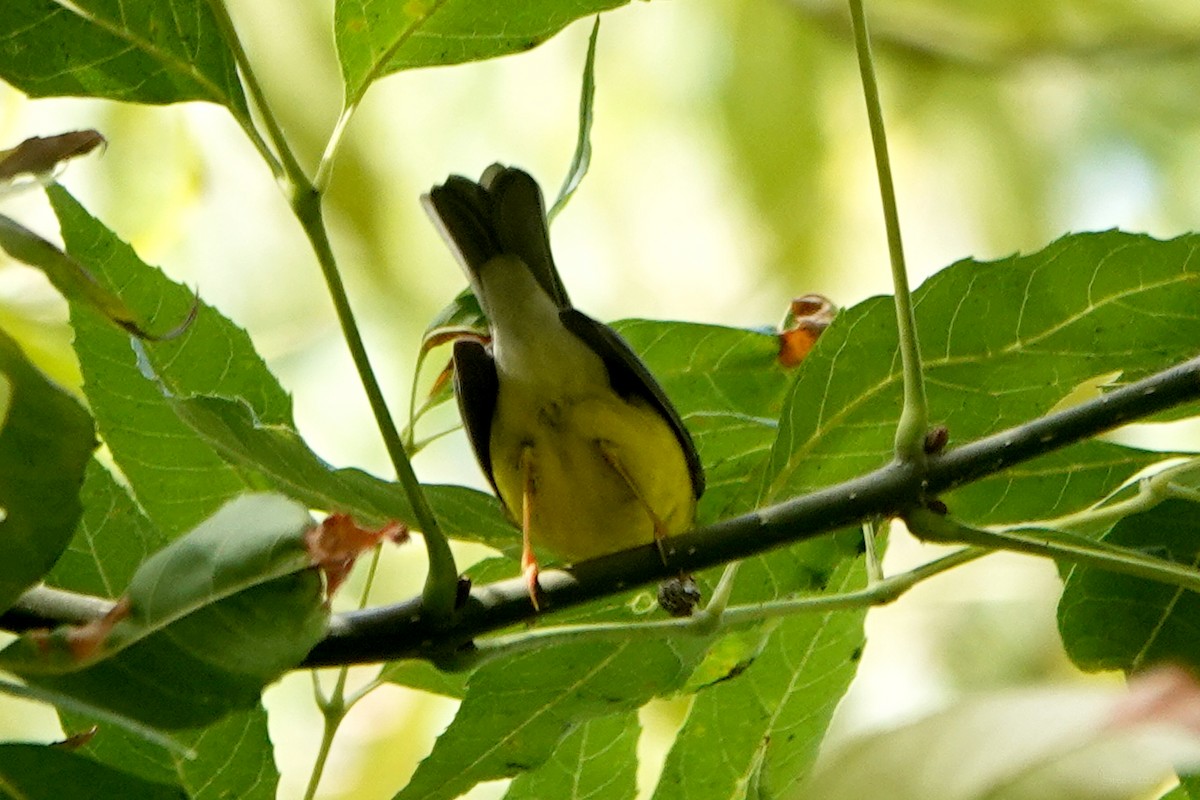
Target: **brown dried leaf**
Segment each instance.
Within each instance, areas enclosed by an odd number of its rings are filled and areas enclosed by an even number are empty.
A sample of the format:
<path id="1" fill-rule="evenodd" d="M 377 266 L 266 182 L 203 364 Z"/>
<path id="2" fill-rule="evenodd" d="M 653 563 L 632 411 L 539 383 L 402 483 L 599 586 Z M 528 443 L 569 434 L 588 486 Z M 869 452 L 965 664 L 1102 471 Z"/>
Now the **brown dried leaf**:
<path id="1" fill-rule="evenodd" d="M 385 539 L 399 545 L 408 539 L 409 531 L 403 523 L 393 522 L 374 530 L 359 527 L 350 515 L 337 513 L 328 516 L 324 521 L 310 529 L 305 536 L 305 545 L 314 566 L 318 567 L 326 577 L 326 597 L 331 597 L 344 582 L 358 557 L 365 551 L 369 550 Z"/>
<path id="2" fill-rule="evenodd" d="M 95 130 L 81 130 L 45 137 L 32 137 L 22 142 L 14 148 L 0 152 L 0 181 L 9 181 L 21 174 L 38 175 L 49 173 L 63 161 L 86 154 L 106 143 L 105 138 Z"/>
<path id="3" fill-rule="evenodd" d="M 781 365 L 788 368 L 796 366 L 802 362 L 825 329 L 829 326 L 836 315 L 838 309 L 828 298 L 818 294 L 810 294 L 794 299 L 791 303 L 779 334 L 780 348 L 778 358 Z"/>

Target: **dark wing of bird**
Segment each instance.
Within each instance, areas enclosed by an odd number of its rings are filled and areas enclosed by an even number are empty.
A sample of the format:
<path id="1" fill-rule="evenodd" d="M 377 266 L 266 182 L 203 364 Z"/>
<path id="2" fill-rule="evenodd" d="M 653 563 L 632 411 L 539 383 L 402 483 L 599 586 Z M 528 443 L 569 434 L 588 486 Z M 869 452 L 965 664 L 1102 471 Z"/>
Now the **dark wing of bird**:
<path id="1" fill-rule="evenodd" d="M 479 464 L 496 494 L 501 496 L 494 480 L 490 451 L 490 438 L 492 422 L 497 402 L 498 379 L 494 360 L 482 342 L 474 339 L 460 339 L 454 343 L 453 352 L 455 393 L 466 432 Z"/>
<path id="2" fill-rule="evenodd" d="M 624 339 L 611 328 L 591 318 L 574 308 L 560 310 L 560 319 L 565 327 L 587 344 L 599 355 L 608 372 L 610 383 L 614 390 L 623 397 L 639 396 L 656 408 L 669 423 L 683 451 L 689 471 L 695 496 L 699 498 L 703 493 L 705 486 L 703 467 L 691 437 L 678 413 L 657 381 Z"/>

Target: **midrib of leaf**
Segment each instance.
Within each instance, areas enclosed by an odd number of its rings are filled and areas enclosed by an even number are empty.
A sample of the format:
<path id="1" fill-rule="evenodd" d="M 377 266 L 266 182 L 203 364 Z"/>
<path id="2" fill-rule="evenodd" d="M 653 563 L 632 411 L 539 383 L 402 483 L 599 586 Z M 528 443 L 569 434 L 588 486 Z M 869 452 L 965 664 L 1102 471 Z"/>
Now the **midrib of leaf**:
<path id="1" fill-rule="evenodd" d="M 780 694 L 775 703 L 775 707 L 768 719 L 767 738 L 776 729 L 776 725 L 790 697 L 798 691 L 797 683 L 803 671 L 803 666 L 812 656 L 830 621 L 837 612 L 822 614 L 822 624 L 818 631 L 811 637 L 802 657 L 793 669 L 785 691 Z M 761 740 L 757 752 L 759 756 L 748 764 L 747 771 L 739 777 L 738 784 L 743 789 L 749 785 L 756 771 L 765 759 L 768 743 Z M 843 592 L 852 587 L 855 574 L 853 570 L 847 570 L 842 582 L 837 587 L 837 592 Z M 732 795 L 730 800 L 737 800 Z"/>
<path id="2" fill-rule="evenodd" d="M 291 574 L 310 565 L 309 559 L 303 554 L 298 554 L 292 558 L 281 561 L 266 571 L 255 573 L 233 583 L 224 583 L 220 591 L 213 591 L 191 602 L 178 607 L 175 612 L 165 616 L 156 617 L 153 622 L 142 625 L 146 632 L 143 636 L 159 630 L 180 619 L 229 597 L 268 582 Z M 159 588 L 158 580 L 162 579 L 164 573 L 159 575 L 151 591 L 152 596 L 157 595 Z M 278 543 L 286 534 L 276 539 Z M 131 639 L 125 646 L 132 643 Z"/>
<path id="3" fill-rule="evenodd" d="M 544 704 L 536 713 L 530 715 L 519 725 L 514 728 L 505 736 L 499 739 L 488 749 L 480 753 L 476 759 L 465 766 L 462 772 L 468 772 L 476 767 L 482 762 L 513 739 L 524 729 L 572 696 L 571 691 L 564 690 L 552 702 Z M 622 644 L 612 650 L 609 655 L 595 665 L 593 669 L 583 675 L 568 688 L 573 690 L 585 684 L 610 665 L 629 645 Z"/>
<path id="4" fill-rule="evenodd" d="M 181 61 L 172 54 L 163 50 L 156 44 L 135 34 L 132 30 L 80 8 L 68 0 L 52 0 L 66 12 L 75 14 L 109 33 L 128 42 L 134 47 L 143 51 L 155 58 L 163 64 L 185 73 L 200 85 L 204 87 L 215 97 L 222 98 L 225 104 L 236 117 L 240 115 L 235 103 L 229 103 L 231 99 L 225 91 L 210 80 L 192 64 L 186 61 Z"/>
<path id="5" fill-rule="evenodd" d="M 1134 672 L 1140 669 L 1147 654 L 1154 643 L 1158 638 L 1182 596 L 1185 590 L 1177 587 L 1172 594 L 1170 599 L 1157 619 L 1153 627 L 1142 646 L 1132 660 L 1129 671 Z M 1193 569 L 1200 567 L 1200 555 L 1192 560 Z"/>
<path id="6" fill-rule="evenodd" d="M 450 0 L 434 0 L 425 13 L 413 20 L 412 24 L 399 34 L 394 41 L 376 61 L 355 90 L 353 96 L 346 99 L 345 106 L 346 111 L 355 107 L 360 103 L 368 88 L 377 80 L 385 75 L 387 65 L 392 59 L 396 53 L 422 26 Z"/>
<path id="7" fill-rule="evenodd" d="M 525 728 L 549 712 L 571 695 L 569 691 L 563 691 L 551 702 L 541 706 L 536 714 L 531 714 L 520 724 L 502 739 L 498 739 L 491 749 L 483 752 L 472 763 L 468 764 L 467 769 L 472 769 L 485 759 L 505 745 Z M 581 686 L 602 672 L 630 645 L 623 644 L 614 649 L 604 659 L 596 663 L 594 667 L 584 674 L 569 687 L 573 690 Z"/>
<path id="8" fill-rule="evenodd" d="M 1166 280 L 1160 282 L 1141 284 L 1134 288 L 1118 292 L 1103 298 L 1098 303 L 1090 299 L 1087 306 L 1076 313 L 1068 316 L 1029 339 L 1020 339 L 1001 349 L 1000 353 L 1012 353 L 1019 352 L 1026 347 L 1047 338 L 1079 321 L 1089 314 L 1108 305 L 1139 293 L 1173 286 L 1178 283 L 1189 283 L 1197 280 L 1197 274 L 1187 271 L 1187 265 L 1197 248 L 1192 247 L 1179 273 Z M 1093 272 L 1092 281 L 1094 281 L 1104 263 L 1116 254 L 1133 246 L 1128 244 L 1115 250 L 1099 262 Z M 1027 288 L 1020 310 L 1015 328 L 1019 334 L 1021 323 L 1029 297 Z M 1031 281 L 1038 270 L 1030 272 Z M 956 362 L 952 359 L 945 362 L 952 364 Z M 1049 266 L 1051 262 L 1042 266 Z M 1089 298 L 1091 293 L 1089 284 Z"/>
<path id="9" fill-rule="evenodd" d="M 825 418 L 823 412 L 826 398 L 822 397 L 822 412 L 818 418 L 822 420 L 799 449 L 793 449 L 787 461 L 767 487 L 768 496 L 781 484 L 785 485 L 826 432 L 897 381 L 899 374 L 894 368 L 887 378 L 877 383 L 838 410 L 832 417 Z M 1043 340 L 1105 306 L 1142 292 L 1169 287 L 1179 283 L 1188 283 L 1196 280 L 1196 275 L 1186 271 L 1187 264 L 1196 250 L 1194 246 L 1184 263 L 1183 270 L 1168 280 L 1152 283 L 1140 284 L 1135 288 L 1115 293 L 1097 302 L 1092 301 L 1081 311 L 1070 316 L 1032 337 L 1018 340 L 998 351 L 1009 355 L 1017 353 Z M 925 364 L 930 367 L 947 367 L 978 363 L 986 356 L 975 354 L 926 359 Z M 1107 254 L 1105 261 L 1118 252 L 1133 246 L 1127 245 Z M 1105 260 L 1101 260 L 1092 274 L 1094 279 Z M 1023 314 L 1028 298 L 1027 293 L 1021 308 Z M 970 292 L 964 292 L 960 305 Z M 840 354 L 833 354 L 832 360 L 836 360 Z M 1017 330 L 1021 324 L 1018 316 Z M 1030 274 L 1031 279 L 1036 270 Z"/>

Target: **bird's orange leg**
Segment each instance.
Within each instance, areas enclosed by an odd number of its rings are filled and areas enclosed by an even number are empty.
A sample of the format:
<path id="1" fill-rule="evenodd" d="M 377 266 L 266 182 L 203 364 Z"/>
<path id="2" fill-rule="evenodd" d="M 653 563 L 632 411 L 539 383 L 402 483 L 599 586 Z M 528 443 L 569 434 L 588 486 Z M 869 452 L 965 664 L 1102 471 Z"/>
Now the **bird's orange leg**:
<path id="1" fill-rule="evenodd" d="M 532 447 L 526 446 L 521 450 L 520 463 L 522 478 L 522 517 L 521 522 L 523 541 L 523 547 L 521 559 L 522 572 L 526 583 L 529 596 L 535 611 L 540 611 L 538 596 L 539 587 L 538 582 L 539 566 L 533 550 L 530 535 L 532 519 L 532 508 L 535 491 Z"/>
<path id="2" fill-rule="evenodd" d="M 612 443 L 606 440 L 598 439 L 595 443 L 602 457 L 605 461 L 624 482 L 632 494 L 643 508 L 652 523 L 655 544 L 661 559 L 665 565 L 667 561 L 665 547 L 665 540 L 669 534 L 665 525 L 648 502 L 637 485 L 622 464 Z"/>

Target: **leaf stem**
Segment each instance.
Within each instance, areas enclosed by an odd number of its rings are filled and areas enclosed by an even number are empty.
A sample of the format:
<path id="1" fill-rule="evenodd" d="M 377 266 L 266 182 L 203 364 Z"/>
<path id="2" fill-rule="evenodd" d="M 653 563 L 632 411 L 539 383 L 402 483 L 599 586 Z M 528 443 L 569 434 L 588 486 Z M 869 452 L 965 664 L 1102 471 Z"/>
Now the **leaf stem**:
<path id="1" fill-rule="evenodd" d="M 900 460 L 919 464 L 925 461 L 924 440 L 928 426 L 928 411 L 914 310 L 906 270 L 899 218 L 878 88 L 870 46 L 870 40 L 862 0 L 848 0 L 878 177 L 891 266 L 903 374 L 904 400 L 895 438 L 895 453 Z"/>
<path id="2" fill-rule="evenodd" d="M 801 596 L 757 604 L 717 608 L 710 613 L 706 610 L 691 618 L 657 620 L 638 623 L 600 623 L 556 626 L 478 640 L 474 650 L 458 659 L 442 665 L 454 668 L 474 668 L 487 661 L 556 644 L 599 641 L 626 642 L 634 638 L 651 639 L 685 635 L 713 636 L 743 626 L 802 613 L 825 613 L 887 604 L 893 602 L 919 583 L 942 573 L 990 554 L 990 549 L 966 547 L 910 570 L 881 580 L 861 590 L 824 596 Z"/>
<path id="3" fill-rule="evenodd" d="M 316 191 L 323 194 L 327 188 L 332 176 L 333 164 L 350 121 L 357 107 L 357 103 L 345 105 L 331 133 L 317 168 L 313 184 Z"/>
<path id="4" fill-rule="evenodd" d="M 1200 502 L 1194 491 L 1174 483 L 1182 475 L 1200 471 L 1200 459 L 1193 458 L 1183 463 L 1165 469 L 1139 481 L 1137 495 L 1106 505 L 1102 505 L 1054 519 L 1003 526 L 998 530 L 1021 530 L 1038 529 L 1071 532 L 1094 532 L 1104 530 L 1127 516 L 1147 511 L 1169 498 L 1187 499 Z"/>
<path id="5" fill-rule="evenodd" d="M 458 577 L 453 554 L 414 471 L 399 432 L 370 363 L 369 357 L 354 317 L 328 237 L 322 213 L 320 195 L 311 189 L 293 193 L 293 210 L 309 238 L 317 257 L 338 317 L 339 323 L 391 461 L 420 526 L 429 559 L 429 568 L 423 593 L 424 611 L 436 619 L 445 619 L 452 613 Z"/>
<path id="6" fill-rule="evenodd" d="M 913 534 L 926 541 L 964 543 L 985 548 L 1011 550 L 1130 575 L 1180 587 L 1195 592 L 1200 592 L 1200 572 L 1177 563 L 1080 537 L 1067 538 L 1061 534 L 1045 533 L 1037 535 L 1020 531 L 1000 531 L 972 527 L 945 515 L 926 509 L 916 509 L 905 516 L 905 520 Z"/>
<path id="7" fill-rule="evenodd" d="M 321 742 L 310 775 L 309 781 L 303 796 L 304 800 L 314 800 L 331 749 L 333 741 L 347 710 L 343 702 L 342 692 L 348 667 L 341 667 L 338 682 L 330 696 L 319 703 L 324 719 Z"/>
<path id="8" fill-rule="evenodd" d="M 297 161 L 275 117 L 226 7 L 224 0 L 207 0 L 224 42 L 232 53 L 242 77 L 242 81 L 275 149 L 274 153 L 254 125 L 252 119 L 236 112 L 235 117 L 278 181 L 291 182 L 293 187 L 306 184 L 307 179 Z"/>

